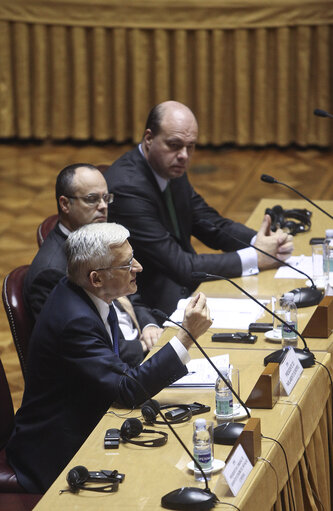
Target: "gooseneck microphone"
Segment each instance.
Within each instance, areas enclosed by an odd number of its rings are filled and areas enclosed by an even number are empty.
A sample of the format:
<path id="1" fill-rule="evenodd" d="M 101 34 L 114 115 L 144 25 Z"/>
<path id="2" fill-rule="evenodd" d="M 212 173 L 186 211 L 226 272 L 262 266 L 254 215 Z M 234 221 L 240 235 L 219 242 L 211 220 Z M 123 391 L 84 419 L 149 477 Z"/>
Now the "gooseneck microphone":
<path id="1" fill-rule="evenodd" d="M 315 358 L 312 352 L 310 352 L 304 337 L 293 327 L 288 324 L 288 323 L 275 313 L 270 310 L 258 300 L 231 279 L 217 275 L 201 272 L 192 272 L 192 278 L 203 280 L 209 279 L 220 280 L 225 280 L 229 282 L 252 300 L 254 301 L 262 308 L 298 335 L 301 339 L 304 345 L 304 349 L 294 348 L 296 354 L 299 361 L 304 368 L 310 367 L 314 364 Z M 288 348 L 282 348 L 265 357 L 264 362 L 264 366 L 271 362 L 275 362 L 280 363 L 283 359 Z"/>
<path id="2" fill-rule="evenodd" d="M 310 199 L 294 188 L 287 184 L 278 180 L 271 176 L 266 174 L 262 174 L 260 179 L 264 182 L 272 184 L 278 184 L 282 185 L 291 190 L 297 194 L 322 212 L 330 218 L 333 219 L 333 216 L 319 206 Z"/>
<path id="3" fill-rule="evenodd" d="M 313 113 L 317 116 L 324 117 L 332 118 L 333 120 L 333 115 L 324 110 L 316 108 Z"/>
<path id="4" fill-rule="evenodd" d="M 212 509 L 219 500 L 215 494 L 209 489 L 207 477 L 199 462 L 195 459 L 193 455 L 184 443 L 169 421 L 166 418 L 159 408 L 155 410 L 157 412 L 189 456 L 202 475 L 205 482 L 205 488 L 203 489 L 196 487 L 183 487 L 172 491 L 162 497 L 161 501 L 162 507 L 175 510 L 198 511 L 205 509 Z M 145 395 L 147 400 L 151 398 L 150 394 L 138 379 L 132 376 L 125 371 L 121 371 L 117 368 L 113 368 L 117 373 L 126 376 L 133 381 L 139 386 Z"/>
<path id="5" fill-rule="evenodd" d="M 184 330 L 189 336 L 193 342 L 215 371 L 239 402 L 245 410 L 249 419 L 251 416 L 249 410 L 243 401 L 233 388 L 228 381 L 219 370 L 194 337 L 189 330 L 182 325 L 174 321 L 165 313 L 156 308 L 151 313 L 165 320 L 168 320 Z M 235 442 L 244 428 L 244 424 L 229 422 L 230 423 L 222 424 L 214 429 L 214 441 L 217 443 L 231 445 Z"/>
<path id="6" fill-rule="evenodd" d="M 306 307 L 316 305 L 320 302 L 323 297 L 324 293 L 316 287 L 312 278 L 307 274 L 303 271 L 298 268 L 294 267 L 286 261 L 282 261 L 273 255 L 261 249 L 250 243 L 244 241 L 240 239 L 232 234 L 228 233 L 224 233 L 230 238 L 240 243 L 246 247 L 250 247 L 279 263 L 281 265 L 286 266 L 292 269 L 308 278 L 311 283 L 311 288 L 306 287 L 302 288 L 297 288 L 290 291 L 294 296 L 294 301 L 298 308 Z M 215 224 L 206 220 L 200 220 L 200 224 L 208 226 L 208 228 L 216 230 L 218 229 Z"/>

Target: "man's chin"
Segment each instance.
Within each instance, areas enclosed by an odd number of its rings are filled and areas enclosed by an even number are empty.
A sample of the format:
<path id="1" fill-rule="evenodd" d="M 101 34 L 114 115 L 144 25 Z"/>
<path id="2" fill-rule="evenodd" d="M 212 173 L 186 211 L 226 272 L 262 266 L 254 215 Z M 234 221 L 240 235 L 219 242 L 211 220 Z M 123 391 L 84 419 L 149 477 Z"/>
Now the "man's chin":
<path id="1" fill-rule="evenodd" d="M 108 220 L 107 219 L 106 217 L 97 217 L 99 218 L 94 219 L 92 223 L 104 223 Z"/>

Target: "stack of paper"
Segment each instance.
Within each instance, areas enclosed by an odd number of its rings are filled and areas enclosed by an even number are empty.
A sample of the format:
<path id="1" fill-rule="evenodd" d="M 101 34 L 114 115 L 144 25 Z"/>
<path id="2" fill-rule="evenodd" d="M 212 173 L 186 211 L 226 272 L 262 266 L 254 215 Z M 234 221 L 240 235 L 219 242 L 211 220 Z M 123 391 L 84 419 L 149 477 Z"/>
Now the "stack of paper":
<path id="1" fill-rule="evenodd" d="M 189 373 L 172 384 L 170 387 L 214 387 L 218 376 L 215 370 L 205 358 L 193 359 L 187 365 Z M 228 354 L 211 357 L 211 359 L 215 365 L 219 370 L 229 368 L 229 354 Z"/>

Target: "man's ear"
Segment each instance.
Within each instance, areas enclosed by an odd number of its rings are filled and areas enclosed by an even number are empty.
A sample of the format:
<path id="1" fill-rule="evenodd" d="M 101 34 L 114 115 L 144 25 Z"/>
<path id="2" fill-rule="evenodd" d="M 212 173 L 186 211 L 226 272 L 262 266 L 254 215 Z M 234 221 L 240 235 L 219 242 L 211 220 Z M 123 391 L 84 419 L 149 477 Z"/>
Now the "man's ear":
<path id="1" fill-rule="evenodd" d="M 150 129 L 146 129 L 144 133 L 144 134 L 143 138 L 145 147 L 149 150 L 150 147 L 154 137 L 153 136 L 152 132 Z"/>
<path id="2" fill-rule="evenodd" d="M 64 196 L 60 196 L 59 199 L 59 206 L 62 212 L 66 214 L 68 214 L 69 211 L 70 199 Z"/>
<path id="3" fill-rule="evenodd" d="M 98 272 L 93 270 L 94 271 L 91 271 L 88 278 L 89 278 L 90 283 L 93 287 L 98 288 L 102 287 L 103 283 L 99 273 Z"/>

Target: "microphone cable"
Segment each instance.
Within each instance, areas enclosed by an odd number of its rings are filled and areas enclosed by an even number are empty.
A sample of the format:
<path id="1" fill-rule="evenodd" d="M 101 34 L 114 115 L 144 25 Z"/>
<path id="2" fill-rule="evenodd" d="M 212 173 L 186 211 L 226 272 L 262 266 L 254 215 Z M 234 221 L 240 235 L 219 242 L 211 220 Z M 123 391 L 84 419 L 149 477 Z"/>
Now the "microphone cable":
<path id="1" fill-rule="evenodd" d="M 294 511 L 296 511 L 295 501 L 291 483 L 290 473 L 289 466 L 286 453 L 284 448 L 281 443 L 277 440 L 271 437 L 266 436 L 262 434 L 261 433 L 261 437 L 272 441 L 277 443 L 281 449 L 283 453 L 285 460 L 287 470 L 288 478 L 287 484 L 289 487 L 288 497 L 289 499 L 289 494 L 291 494 L 292 502 Z"/>

